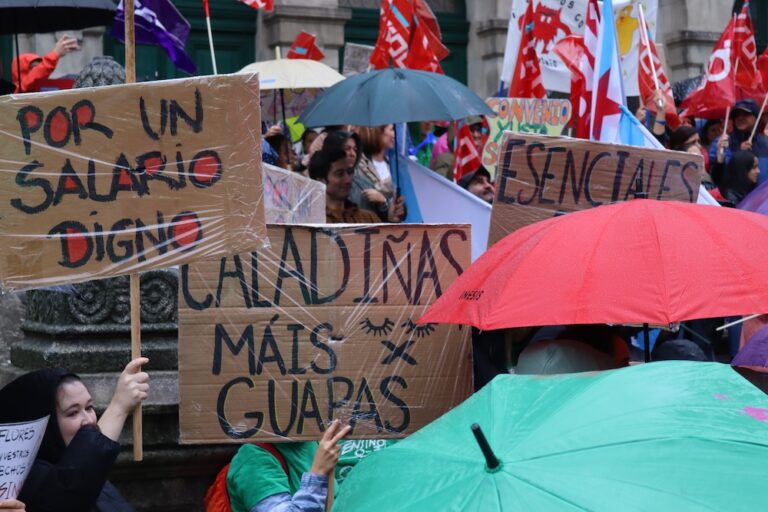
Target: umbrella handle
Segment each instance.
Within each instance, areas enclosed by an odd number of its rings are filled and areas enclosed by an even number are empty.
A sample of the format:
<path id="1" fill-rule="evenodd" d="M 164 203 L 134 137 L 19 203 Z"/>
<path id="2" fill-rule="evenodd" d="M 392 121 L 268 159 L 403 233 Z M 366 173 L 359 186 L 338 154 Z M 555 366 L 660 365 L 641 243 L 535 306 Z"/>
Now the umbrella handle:
<path id="1" fill-rule="evenodd" d="M 486 463 L 488 470 L 493 471 L 500 467 L 501 463 L 500 462 L 493 452 L 478 423 L 474 423 L 471 427 L 472 432 L 486 460 Z"/>

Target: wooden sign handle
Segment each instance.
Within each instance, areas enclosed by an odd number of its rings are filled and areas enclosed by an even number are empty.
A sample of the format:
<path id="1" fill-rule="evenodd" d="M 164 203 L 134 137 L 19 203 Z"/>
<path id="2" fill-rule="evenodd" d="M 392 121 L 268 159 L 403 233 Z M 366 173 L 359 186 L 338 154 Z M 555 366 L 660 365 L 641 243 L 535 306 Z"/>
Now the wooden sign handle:
<path id="1" fill-rule="evenodd" d="M 140 299 L 140 275 L 136 273 L 130 275 L 130 300 L 131 322 L 131 355 L 133 359 L 141 356 L 141 332 Z M 134 10 L 134 0 L 124 0 L 125 16 L 125 59 L 126 83 L 136 83 L 135 60 L 135 33 Z M 133 424 L 133 452 L 135 461 L 143 461 L 143 435 L 142 408 L 140 404 L 134 411 L 132 416 Z"/>
<path id="2" fill-rule="evenodd" d="M 141 356 L 141 319 L 140 296 L 140 274 L 135 273 L 130 275 L 130 300 L 131 322 L 131 356 L 132 360 Z M 132 416 L 133 424 L 133 452 L 135 461 L 143 461 L 143 436 L 142 407 L 140 403 L 134 411 Z"/>
<path id="3" fill-rule="evenodd" d="M 124 32 L 125 34 L 125 61 L 126 83 L 136 83 L 135 60 L 135 34 L 134 11 L 134 0 L 125 0 L 124 2 L 125 16 L 124 14 L 125 22 Z"/>

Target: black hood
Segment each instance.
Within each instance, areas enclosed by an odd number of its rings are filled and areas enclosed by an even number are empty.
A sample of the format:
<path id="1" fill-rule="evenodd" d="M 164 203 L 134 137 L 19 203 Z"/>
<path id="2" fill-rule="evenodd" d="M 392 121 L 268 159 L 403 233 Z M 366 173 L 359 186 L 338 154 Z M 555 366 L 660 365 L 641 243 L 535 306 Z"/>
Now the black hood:
<path id="1" fill-rule="evenodd" d="M 56 392 L 62 380 L 67 376 L 77 376 L 62 367 L 52 369 L 43 369 L 28 373 L 16 379 L 0 390 L 0 423 L 11 423 L 31 421 L 50 415 L 45 434 L 37 458 L 53 463 L 57 462 L 66 448 L 58 426 L 56 410 Z"/>

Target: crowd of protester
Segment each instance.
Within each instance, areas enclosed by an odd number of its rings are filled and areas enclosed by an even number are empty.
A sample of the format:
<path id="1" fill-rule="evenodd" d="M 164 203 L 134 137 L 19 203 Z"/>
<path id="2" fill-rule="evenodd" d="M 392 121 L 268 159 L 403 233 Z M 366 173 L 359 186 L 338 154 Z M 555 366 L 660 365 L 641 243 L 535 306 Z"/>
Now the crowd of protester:
<path id="1" fill-rule="evenodd" d="M 30 420 L 48 413 L 51 417 L 41 451 L 20 497 L 30 510 L 134 510 L 105 478 L 119 451 L 118 438 L 130 410 L 146 398 L 149 388 L 147 374 L 140 370 L 143 360 L 130 362 L 120 378 L 112 403 L 98 421 L 89 391 L 76 375 L 63 370 L 43 370 L 26 375 L 5 388 L 0 396 L 7 421 Z M 335 126 L 306 130 L 294 141 L 281 123 L 263 129 L 262 152 L 265 161 L 326 184 L 326 222 L 331 223 L 397 223 L 405 220 L 408 208 L 393 179 L 395 126 Z M 325 510 L 339 456 L 338 443 L 351 429 L 336 422 L 328 428 L 319 443 L 245 444 L 221 472 L 206 496 L 207 511 Z M 637 333 L 620 327 L 598 326 L 579 327 L 551 326 L 537 329 L 473 333 L 475 384 L 478 389 L 514 364 L 517 373 L 540 374 L 600 370 L 623 367 L 643 355 L 630 341 Z M 673 130 L 641 108 L 636 115 L 667 149 L 700 154 L 706 164 L 701 176 L 702 184 L 724 206 L 735 206 L 761 182 L 768 178 L 768 168 L 762 168 L 768 153 L 767 119 L 753 100 L 745 99 L 734 104 L 727 120 L 683 119 L 683 125 Z M 418 124 L 410 157 L 487 203 L 492 203 L 495 193 L 493 177 L 481 164 L 461 176 L 455 176 L 456 124 L 437 122 Z M 674 333 L 664 331 L 656 341 L 653 359 L 714 360 L 715 333 L 711 326 L 693 322 Z M 13 64 L 14 83 L 20 83 L 24 93 L 39 90 L 39 83 L 53 72 L 59 57 L 79 48 L 76 40 L 65 35 L 47 55 L 22 54 Z M 117 63 L 108 59 L 88 66 L 76 83 L 88 85 L 106 85 L 124 80 Z M 487 127 L 480 116 L 464 119 L 477 152 L 482 153 Z M 24 510 L 24 504 L 14 500 L 0 500 L 0 509 Z"/>
<path id="2" fill-rule="evenodd" d="M 642 106 L 637 112 L 637 117 L 651 129 L 654 136 L 667 148 L 671 150 L 700 154 L 704 160 L 704 170 L 701 174 L 701 182 L 713 197 L 724 206 L 735 207 L 750 192 L 768 178 L 768 160 L 763 160 L 768 154 L 768 137 L 765 133 L 768 126 L 768 116 L 760 114 L 760 106 L 752 99 L 741 99 L 732 106 L 725 127 L 722 119 L 698 120 L 694 118 L 681 118 L 682 124 L 675 130 L 668 129 L 664 121 L 648 115 Z"/>

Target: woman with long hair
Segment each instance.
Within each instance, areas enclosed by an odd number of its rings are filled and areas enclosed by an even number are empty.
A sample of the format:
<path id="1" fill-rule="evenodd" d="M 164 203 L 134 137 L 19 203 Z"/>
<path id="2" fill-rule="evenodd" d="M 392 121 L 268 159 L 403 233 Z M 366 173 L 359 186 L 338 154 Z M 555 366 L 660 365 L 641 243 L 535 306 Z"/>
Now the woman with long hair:
<path id="1" fill-rule="evenodd" d="M 376 127 L 359 127 L 358 131 L 362 144 L 362 157 L 355 171 L 351 196 L 353 201 L 357 202 L 361 207 L 369 209 L 378 213 L 382 220 L 386 220 L 386 213 L 393 200 L 393 188 L 390 164 L 386 156 L 386 151 L 394 147 L 395 139 L 394 126 L 390 124 Z"/>
<path id="2" fill-rule="evenodd" d="M 759 173 L 758 160 L 757 156 L 750 151 L 734 151 L 729 162 L 724 167 L 722 170 L 718 169 L 718 176 L 715 180 L 719 185 L 720 192 L 727 202 L 735 206 L 750 192 L 757 186 Z M 717 163 L 714 167 L 720 168 L 724 164 Z"/>

